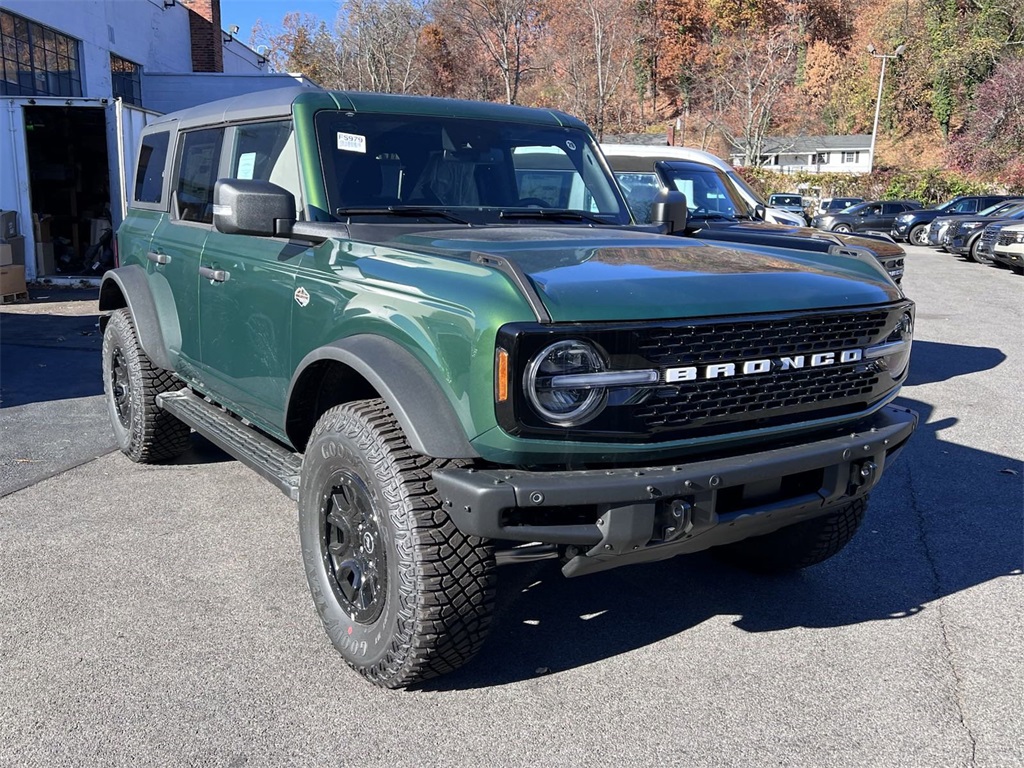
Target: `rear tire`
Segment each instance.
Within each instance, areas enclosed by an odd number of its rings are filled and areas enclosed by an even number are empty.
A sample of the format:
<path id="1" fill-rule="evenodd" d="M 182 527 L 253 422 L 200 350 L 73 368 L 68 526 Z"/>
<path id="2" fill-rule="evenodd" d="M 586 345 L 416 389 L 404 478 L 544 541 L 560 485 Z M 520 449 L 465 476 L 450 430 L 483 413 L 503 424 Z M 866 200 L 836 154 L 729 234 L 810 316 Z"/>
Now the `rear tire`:
<path id="1" fill-rule="evenodd" d="M 754 537 L 716 548 L 712 551 L 722 560 L 732 565 L 758 573 L 784 573 L 808 567 L 827 560 L 843 549 L 853 537 L 862 521 L 867 507 L 867 496 L 846 504 L 829 514 L 801 522 L 762 536 Z"/>
<path id="2" fill-rule="evenodd" d="M 118 447 L 133 461 L 140 463 L 156 463 L 172 460 L 190 447 L 190 427 L 157 406 L 156 396 L 164 392 L 180 389 L 182 385 L 172 372 L 154 366 L 139 344 L 130 312 L 126 309 L 118 309 L 111 314 L 104 332 L 102 351 L 102 370 L 105 398 Z"/>
<path id="3" fill-rule="evenodd" d="M 431 474 L 436 468 L 458 466 L 458 462 L 431 459 L 412 451 L 394 415 L 382 400 L 362 400 L 331 408 L 319 419 L 304 454 L 299 497 L 300 542 L 309 588 L 328 637 L 348 664 L 374 684 L 392 689 L 409 686 L 458 668 L 475 655 L 485 639 L 492 615 L 495 589 L 495 559 L 492 545 L 485 539 L 462 535 L 442 508 Z"/>
<path id="4" fill-rule="evenodd" d="M 847 224 L 838 224 L 833 227 L 832 231 L 839 233 L 847 234 L 852 232 L 852 227 Z"/>

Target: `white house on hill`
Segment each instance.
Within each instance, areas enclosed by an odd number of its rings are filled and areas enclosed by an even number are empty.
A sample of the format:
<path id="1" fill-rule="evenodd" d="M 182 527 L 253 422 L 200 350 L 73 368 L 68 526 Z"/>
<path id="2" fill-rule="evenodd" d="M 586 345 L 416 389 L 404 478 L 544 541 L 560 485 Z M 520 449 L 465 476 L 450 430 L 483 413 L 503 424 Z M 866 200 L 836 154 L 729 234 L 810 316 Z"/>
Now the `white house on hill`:
<path id="1" fill-rule="evenodd" d="M 770 170 L 785 173 L 805 172 L 822 173 L 827 172 L 856 173 L 868 173 L 871 169 L 871 135 L 779 137 L 767 139 L 762 153 L 755 164 Z M 745 153 L 737 148 L 730 155 L 731 162 L 738 166 L 744 165 Z"/>

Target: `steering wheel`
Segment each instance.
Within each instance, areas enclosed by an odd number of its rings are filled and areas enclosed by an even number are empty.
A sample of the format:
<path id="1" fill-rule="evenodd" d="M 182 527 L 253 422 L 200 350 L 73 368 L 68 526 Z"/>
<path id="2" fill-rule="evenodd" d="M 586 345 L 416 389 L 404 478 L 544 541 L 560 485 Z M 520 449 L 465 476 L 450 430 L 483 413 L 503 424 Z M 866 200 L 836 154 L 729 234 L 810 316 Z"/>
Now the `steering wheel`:
<path id="1" fill-rule="evenodd" d="M 711 212 L 706 208 L 702 206 L 698 206 L 689 212 L 689 216 L 702 215 L 707 215 Z"/>
<path id="2" fill-rule="evenodd" d="M 538 207 L 545 208 L 550 207 L 550 204 L 545 200 L 535 197 L 528 197 L 526 198 L 521 198 L 518 202 L 518 206 L 529 207 Z"/>

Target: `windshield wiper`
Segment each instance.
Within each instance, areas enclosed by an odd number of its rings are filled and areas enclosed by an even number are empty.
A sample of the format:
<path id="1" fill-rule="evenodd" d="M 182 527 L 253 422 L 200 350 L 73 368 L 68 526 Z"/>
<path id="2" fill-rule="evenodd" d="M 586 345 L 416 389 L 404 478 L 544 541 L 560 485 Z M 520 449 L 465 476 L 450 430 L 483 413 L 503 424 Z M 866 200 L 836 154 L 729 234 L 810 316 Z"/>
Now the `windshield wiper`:
<path id="1" fill-rule="evenodd" d="M 500 218 L 526 218 L 549 219 L 566 219 L 582 221 L 587 221 L 598 224 L 606 225 L 608 222 L 597 217 L 579 211 L 564 209 L 542 208 L 532 208 L 520 210 L 503 210 L 499 213 Z"/>
<path id="2" fill-rule="evenodd" d="M 387 215 L 411 217 L 417 217 L 432 216 L 456 223 L 472 226 L 469 222 L 442 209 L 428 206 L 388 206 L 386 207 L 341 207 L 336 210 L 336 215 L 341 216 L 364 215 Z"/>
<path id="3" fill-rule="evenodd" d="M 716 220 L 737 220 L 737 217 L 714 212 L 708 213 L 694 213 L 689 215 L 688 218 L 693 219 Z"/>

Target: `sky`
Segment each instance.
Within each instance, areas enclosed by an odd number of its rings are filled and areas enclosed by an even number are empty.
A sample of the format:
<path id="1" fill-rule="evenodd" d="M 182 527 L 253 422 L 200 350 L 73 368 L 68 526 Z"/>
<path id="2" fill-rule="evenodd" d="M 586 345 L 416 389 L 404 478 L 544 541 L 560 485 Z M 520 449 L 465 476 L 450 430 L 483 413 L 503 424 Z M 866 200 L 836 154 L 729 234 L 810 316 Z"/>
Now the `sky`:
<path id="1" fill-rule="evenodd" d="M 285 14 L 293 11 L 314 14 L 332 24 L 341 4 L 336 0 L 221 0 L 221 25 L 224 30 L 228 30 L 233 25 L 238 25 L 239 31 L 236 36 L 244 44 L 249 45 L 252 28 L 257 19 L 262 19 L 265 25 L 272 29 L 279 27 Z"/>

